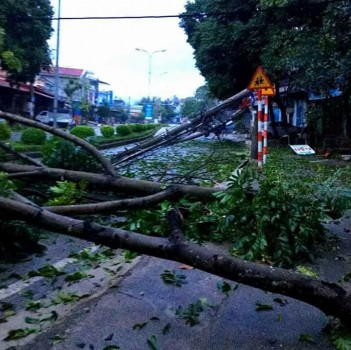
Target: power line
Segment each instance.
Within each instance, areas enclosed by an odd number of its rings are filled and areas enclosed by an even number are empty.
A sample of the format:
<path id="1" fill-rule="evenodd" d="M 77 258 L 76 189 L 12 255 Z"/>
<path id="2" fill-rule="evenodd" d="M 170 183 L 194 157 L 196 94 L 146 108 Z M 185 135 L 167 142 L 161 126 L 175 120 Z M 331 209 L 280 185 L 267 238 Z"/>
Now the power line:
<path id="1" fill-rule="evenodd" d="M 162 19 L 177 18 L 179 19 L 186 18 L 203 19 L 209 17 L 223 17 L 237 15 L 237 11 L 225 11 L 223 12 L 199 12 L 187 14 L 187 13 L 176 14 L 162 15 L 152 15 L 130 16 L 95 16 L 73 17 L 52 17 L 30 16 L 18 16 L 14 15 L 6 16 L 0 16 L 0 20 L 20 20 L 24 21 L 31 20 L 54 21 L 61 20 L 129 20 L 152 19 Z M 286 5 L 271 7 L 258 10 L 260 11 L 275 10 L 296 7 L 300 8 L 300 4 L 286 4 Z M 326 0 L 318 1 L 307 4 L 313 6 L 319 4 L 321 5 L 326 4 L 330 4 L 345 1 L 343 0 Z"/>
<path id="2" fill-rule="evenodd" d="M 54 18 L 49 17 L 21 16 L 14 16 L 0 17 L 0 20 L 9 19 L 9 18 L 13 19 L 22 20 L 41 20 L 45 21 L 50 20 L 56 21 L 57 20 L 124 20 L 147 19 L 160 19 L 177 18 L 181 19 L 186 17 L 195 18 L 199 18 L 217 16 L 228 16 L 234 14 L 234 12 L 221 12 L 217 13 L 198 13 L 188 14 L 166 15 L 152 15 L 144 16 L 146 15 L 140 16 L 98 16 L 76 17 L 52 17 Z"/>

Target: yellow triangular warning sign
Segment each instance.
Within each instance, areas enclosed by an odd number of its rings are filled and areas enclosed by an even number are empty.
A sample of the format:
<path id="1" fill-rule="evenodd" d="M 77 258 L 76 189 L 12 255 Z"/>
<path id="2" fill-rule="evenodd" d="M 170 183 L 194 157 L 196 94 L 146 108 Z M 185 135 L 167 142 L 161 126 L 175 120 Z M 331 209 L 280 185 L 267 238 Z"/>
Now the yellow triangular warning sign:
<path id="1" fill-rule="evenodd" d="M 255 73 L 252 78 L 250 83 L 248 87 L 249 90 L 264 89 L 269 89 L 267 88 L 273 89 L 273 86 L 270 81 L 266 74 L 261 66 L 258 66 Z"/>
<path id="2" fill-rule="evenodd" d="M 271 88 L 262 88 L 261 91 L 262 96 L 274 96 L 275 94 L 275 89 Z"/>

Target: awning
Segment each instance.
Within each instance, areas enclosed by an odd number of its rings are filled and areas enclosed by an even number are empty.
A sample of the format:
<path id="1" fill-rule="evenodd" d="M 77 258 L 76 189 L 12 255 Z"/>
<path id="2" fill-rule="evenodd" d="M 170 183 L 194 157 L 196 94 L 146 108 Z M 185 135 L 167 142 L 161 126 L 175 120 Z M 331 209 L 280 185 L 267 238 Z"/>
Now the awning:
<path id="1" fill-rule="evenodd" d="M 38 95 L 51 99 L 54 99 L 54 96 L 44 93 L 45 92 L 34 91 L 35 94 Z"/>

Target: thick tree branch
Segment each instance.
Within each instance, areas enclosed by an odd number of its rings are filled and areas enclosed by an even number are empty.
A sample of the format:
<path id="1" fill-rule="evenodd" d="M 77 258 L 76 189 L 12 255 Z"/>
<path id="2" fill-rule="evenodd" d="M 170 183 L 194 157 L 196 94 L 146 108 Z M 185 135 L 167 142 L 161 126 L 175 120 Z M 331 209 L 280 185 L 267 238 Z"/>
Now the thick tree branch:
<path id="1" fill-rule="evenodd" d="M 165 238 L 145 236 L 137 233 L 103 226 L 92 222 L 79 220 L 55 214 L 43 209 L 9 199 L 0 197 L 0 216 L 8 218 L 20 219 L 52 231 L 61 233 L 87 240 L 113 248 L 119 248 L 131 250 L 136 252 L 183 263 L 224 278 L 275 293 L 279 293 L 308 303 L 318 308 L 328 315 L 336 316 L 349 325 L 351 324 L 351 295 L 340 285 L 313 278 L 291 271 L 250 262 L 224 255 L 214 254 L 207 248 L 186 242 L 177 245 Z"/>
<path id="2" fill-rule="evenodd" d="M 101 214 L 113 213 L 119 210 L 134 210 L 138 209 L 147 208 L 154 206 L 165 200 L 170 199 L 176 198 L 178 196 L 177 192 L 170 189 L 168 189 L 152 195 L 133 199 L 127 199 L 104 202 L 100 203 L 88 204 L 75 205 L 55 206 L 47 206 L 42 208 L 51 212 L 63 215 L 78 215 Z"/>
<path id="3" fill-rule="evenodd" d="M 117 175 L 114 168 L 108 160 L 104 156 L 101 152 L 89 143 L 82 139 L 61 130 L 27 118 L 22 117 L 12 114 L 0 111 L 0 117 L 4 119 L 19 123 L 25 125 L 37 128 L 45 131 L 53 135 L 55 135 L 72 142 L 77 145 L 81 147 L 91 154 L 102 165 L 106 172 L 108 174 L 113 177 L 117 177 Z"/>
<path id="4" fill-rule="evenodd" d="M 153 194 L 162 191 L 166 188 L 171 188 L 176 191 L 181 195 L 187 195 L 199 198 L 209 199 L 214 193 L 219 191 L 215 189 L 189 185 L 168 185 L 164 183 L 155 183 L 150 181 L 138 180 L 120 176 L 116 178 L 112 178 L 101 174 L 51 168 L 48 167 L 39 169 L 36 167 L 11 163 L 0 163 L 0 170 L 10 173 L 9 178 L 20 178 L 24 176 L 39 179 L 46 179 L 50 178 L 54 180 L 60 180 L 64 179 L 69 181 L 78 182 L 83 180 L 99 189 L 105 189 L 121 193 L 127 193 L 132 195 L 141 194 Z M 10 175 L 12 173 L 17 173 L 15 177 Z"/>
<path id="5" fill-rule="evenodd" d="M 28 156 L 15 151 L 9 146 L 5 144 L 6 143 L 0 141 L 0 148 L 20 159 L 21 159 L 29 163 L 30 164 L 42 167 L 44 166 L 40 161 L 35 159 Z"/>
<path id="6" fill-rule="evenodd" d="M 171 233 L 170 240 L 174 245 L 178 245 L 183 243 L 185 242 L 185 238 L 181 228 L 182 218 L 182 216 L 179 210 L 174 208 L 167 213 L 167 218 L 171 229 Z"/>

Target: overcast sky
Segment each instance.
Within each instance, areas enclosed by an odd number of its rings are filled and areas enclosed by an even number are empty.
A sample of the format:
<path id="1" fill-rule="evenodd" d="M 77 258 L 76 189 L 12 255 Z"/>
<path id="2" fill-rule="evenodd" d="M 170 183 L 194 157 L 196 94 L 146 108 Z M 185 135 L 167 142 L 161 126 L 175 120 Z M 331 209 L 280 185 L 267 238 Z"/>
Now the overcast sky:
<path id="1" fill-rule="evenodd" d="M 98 78 L 111 84 L 110 89 L 114 91 L 114 95 L 125 99 L 129 97 L 133 100 L 149 94 L 148 72 L 149 54 L 135 50 L 139 48 L 151 52 L 159 50 L 167 50 L 152 54 L 151 95 L 166 98 L 175 95 L 179 97 L 193 96 L 195 90 L 206 82 L 195 67 L 192 48 L 186 41 L 186 36 L 178 24 L 179 18 L 162 19 L 97 20 L 61 20 L 59 66 L 64 67 L 81 68 L 93 71 Z M 61 17 L 116 16 L 174 15 L 183 11 L 186 0 L 61 0 Z M 52 48 L 56 49 L 56 32 L 49 43 Z M 58 0 L 51 0 L 52 7 L 57 8 Z M 53 62 L 55 62 L 55 53 L 53 53 Z M 56 28 L 55 20 L 52 25 Z"/>

